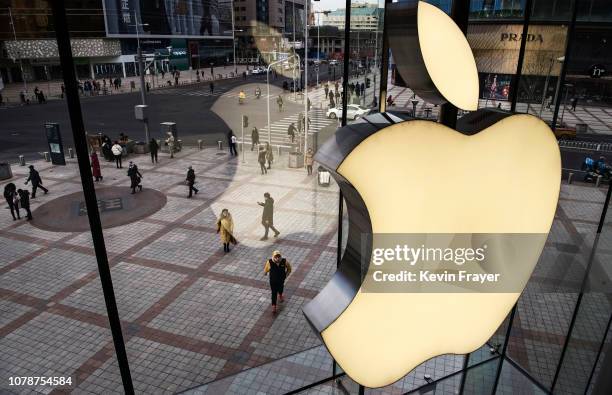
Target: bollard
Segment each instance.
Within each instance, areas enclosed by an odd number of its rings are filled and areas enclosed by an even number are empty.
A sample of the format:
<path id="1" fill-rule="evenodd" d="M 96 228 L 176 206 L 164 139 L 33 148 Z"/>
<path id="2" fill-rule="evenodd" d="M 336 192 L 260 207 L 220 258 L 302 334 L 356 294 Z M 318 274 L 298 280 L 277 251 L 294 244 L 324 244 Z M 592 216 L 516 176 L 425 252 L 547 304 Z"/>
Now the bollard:
<path id="1" fill-rule="evenodd" d="M 220 139 L 218 142 L 217 140 L 218 148 L 219 150 L 223 150 L 223 143 Z"/>
<path id="2" fill-rule="evenodd" d="M 20 166 L 25 166 L 26 162 L 25 163 L 25 159 L 23 155 L 19 155 L 19 162 Z"/>
<path id="3" fill-rule="evenodd" d="M 203 141 L 200 139 L 198 139 L 197 142 L 198 142 L 198 146 L 199 150 L 202 150 L 203 145 Z"/>
<path id="4" fill-rule="evenodd" d="M 597 189 L 600 185 L 602 180 L 602 176 L 600 175 L 598 175 L 595 183 L 595 187 L 597 187 Z"/>
<path id="5" fill-rule="evenodd" d="M 44 152 L 44 157 L 46 162 L 50 162 L 50 156 L 49 152 Z"/>
<path id="6" fill-rule="evenodd" d="M 573 172 L 569 172 L 568 177 L 567 183 L 570 184 L 572 183 L 573 176 L 574 174 Z"/>
<path id="7" fill-rule="evenodd" d="M 72 148 L 71 147 L 68 149 L 69 155 L 70 158 L 74 158 L 74 153 Z"/>

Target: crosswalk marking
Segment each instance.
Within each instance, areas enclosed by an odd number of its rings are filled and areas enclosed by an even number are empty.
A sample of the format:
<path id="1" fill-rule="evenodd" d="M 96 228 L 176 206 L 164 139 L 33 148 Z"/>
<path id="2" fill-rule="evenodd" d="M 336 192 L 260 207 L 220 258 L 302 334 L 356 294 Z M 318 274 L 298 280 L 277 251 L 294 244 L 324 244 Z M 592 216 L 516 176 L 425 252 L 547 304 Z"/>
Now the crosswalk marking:
<path id="1" fill-rule="evenodd" d="M 298 137 L 296 132 L 295 140 L 292 144 L 287 132 L 290 123 L 294 123 L 297 128 L 299 114 L 295 113 L 272 123 L 270 128 L 271 132 L 271 146 L 280 146 L 284 148 L 290 148 L 295 147 L 298 143 Z M 310 125 L 308 134 L 310 138 L 317 133 L 323 128 L 338 121 L 326 117 L 325 110 L 314 108 L 309 113 Z M 267 125 L 258 129 L 260 142 L 264 143 L 268 141 L 268 132 Z M 252 127 L 245 131 L 245 144 L 251 144 L 251 135 Z M 241 136 L 237 136 L 240 143 L 242 143 Z"/>

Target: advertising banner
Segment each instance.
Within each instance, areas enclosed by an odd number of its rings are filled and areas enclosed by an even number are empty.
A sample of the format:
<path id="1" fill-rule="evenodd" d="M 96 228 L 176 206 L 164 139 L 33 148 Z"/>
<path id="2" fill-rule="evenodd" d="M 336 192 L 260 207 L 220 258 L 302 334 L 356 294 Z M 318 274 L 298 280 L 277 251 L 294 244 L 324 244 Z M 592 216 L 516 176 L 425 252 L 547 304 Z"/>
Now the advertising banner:
<path id="1" fill-rule="evenodd" d="M 106 31 L 107 37 L 129 37 L 133 38 L 137 36 L 154 37 L 214 38 L 232 38 L 232 13 L 230 0 L 162 0 L 158 1 L 136 0 L 103 0 Z"/>
<path id="2" fill-rule="evenodd" d="M 45 123 L 45 130 L 48 143 L 51 160 L 52 164 L 57 165 L 66 165 L 63 146 L 62 140 L 59 128 L 59 124 L 55 123 Z"/>

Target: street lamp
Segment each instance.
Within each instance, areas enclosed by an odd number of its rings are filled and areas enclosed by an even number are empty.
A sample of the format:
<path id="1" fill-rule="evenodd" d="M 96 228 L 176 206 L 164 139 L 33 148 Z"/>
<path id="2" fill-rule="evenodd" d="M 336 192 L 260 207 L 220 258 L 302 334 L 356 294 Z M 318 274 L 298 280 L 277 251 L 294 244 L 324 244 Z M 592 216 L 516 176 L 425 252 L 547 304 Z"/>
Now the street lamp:
<path id="1" fill-rule="evenodd" d="M 274 62 L 269 63 L 267 69 L 266 73 L 267 83 L 267 118 L 268 142 L 271 146 L 271 136 L 270 103 L 270 92 L 269 75 L 271 67 L 277 64 L 282 63 L 286 61 L 293 56 L 297 57 L 298 61 L 298 68 L 300 63 L 300 56 L 294 53 L 294 54 L 286 59 L 282 59 Z M 296 89 L 295 82 L 293 86 L 294 92 Z"/>
<path id="2" fill-rule="evenodd" d="M 561 126 L 563 126 L 563 122 L 565 110 L 567 105 L 567 100 L 568 92 L 570 87 L 573 87 L 573 84 L 569 83 L 565 83 L 564 85 L 566 89 L 565 94 L 563 106 L 563 109 L 560 122 Z"/>
<path id="3" fill-rule="evenodd" d="M 416 118 L 416 108 L 419 102 L 418 100 L 414 99 L 412 99 L 411 102 L 413 106 L 413 117 Z"/>
<path id="4" fill-rule="evenodd" d="M 555 60 L 560 63 L 563 63 L 565 58 L 566 57 L 562 56 L 555 59 L 554 58 L 550 58 L 550 62 L 548 71 L 542 96 L 542 102 L 541 107 L 539 113 L 539 117 L 541 118 L 544 105 L 548 89 L 549 80 Z M 557 92 L 558 86 L 555 91 L 555 95 L 554 102 L 556 103 Z"/>
<path id="5" fill-rule="evenodd" d="M 148 23 L 139 23 L 137 13 L 135 13 L 135 25 L 129 25 L 130 27 L 134 26 L 136 30 L 137 44 L 137 54 L 139 69 L 140 88 L 142 105 L 146 105 L 146 88 L 144 75 L 145 73 L 145 66 L 140 42 L 139 33 L 139 28 L 141 27 L 148 26 Z M 148 116 L 145 115 L 143 118 L 143 122 L 145 131 L 145 143 L 149 142 L 149 137 Z"/>
<path id="6" fill-rule="evenodd" d="M 24 95 L 28 94 L 27 93 L 27 85 L 26 78 L 24 72 L 23 66 L 23 62 L 20 51 L 18 50 L 18 46 L 17 41 L 16 32 L 13 20 L 11 8 L 9 6 L 8 10 L 9 12 L 10 22 L 14 38 L 15 45 L 15 49 L 18 53 L 19 57 L 19 64 L 22 78 L 24 87 Z"/>
<path id="7" fill-rule="evenodd" d="M 317 75 L 317 82 L 316 84 L 318 88 L 319 84 L 319 80 L 320 58 L 320 14 L 328 15 L 332 12 L 331 11 L 326 10 L 322 11 L 314 11 L 314 13 L 319 15 L 317 25 L 317 69 L 316 67 Z"/>

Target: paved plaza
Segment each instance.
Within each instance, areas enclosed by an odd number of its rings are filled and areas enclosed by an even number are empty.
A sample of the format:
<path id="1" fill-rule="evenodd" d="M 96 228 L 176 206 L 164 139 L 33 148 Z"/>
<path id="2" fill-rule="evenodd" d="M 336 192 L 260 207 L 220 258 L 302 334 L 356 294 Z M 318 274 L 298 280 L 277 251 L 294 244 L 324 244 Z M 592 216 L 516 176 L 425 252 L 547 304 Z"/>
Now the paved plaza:
<path id="1" fill-rule="evenodd" d="M 277 156 L 269 174 L 261 176 L 256 158 L 247 145 L 245 162 L 216 149 L 185 149 L 173 159 L 162 153 L 159 164 L 151 164 L 148 156 L 131 156 L 142 172 L 144 189 L 153 188 L 167 196 L 165 206 L 152 214 L 129 224 L 103 229 L 134 385 L 138 394 L 203 393 L 283 393 L 331 376 L 331 358 L 302 316 L 301 308 L 329 281 L 336 267 L 338 187 L 322 187 L 303 169 L 288 169 L 288 154 Z M 121 393 L 122 387 L 106 314 L 90 232 L 42 230 L 23 220 L 13 222 L 8 210 L 3 210 L 0 219 L 0 307 L 1 393 L 25 393 L 25 388 L 7 386 L 8 376 L 72 376 L 74 393 Z M 551 380 L 576 299 L 576 291 L 586 266 L 605 195 L 604 187 L 564 183 L 555 221 L 543 256 L 520 303 L 508 355 L 537 376 Z M 590 370 L 589 363 L 599 344 L 598 337 L 612 308 L 610 295 L 593 293 L 575 337 L 581 353 L 568 353 L 567 358 L 580 372 Z M 36 218 L 40 206 L 82 189 L 75 159 L 68 159 L 65 168 L 42 161 L 34 162 L 51 193 L 33 199 L 33 213 Z M 464 356 L 446 355 L 427 361 L 395 385 L 368 393 L 402 393 L 426 384 L 425 373 L 435 380 L 460 370 Z M 277 248 L 289 259 L 295 269 L 287 281 L 285 301 L 276 317 L 271 314 L 268 281 L 263 274 L 263 261 Z M 612 261 L 612 221 L 609 216 L 594 260 L 598 279 L 608 283 L 612 273 L 603 263 Z M 214 223 L 224 207 L 233 214 L 238 245 L 224 255 Z M 281 235 L 262 242 L 261 207 L 264 192 L 269 192 L 275 200 L 274 223 Z M 103 181 L 96 188 L 129 186 L 127 171 L 102 160 Z M 504 368 L 503 393 L 517 393 L 530 386 L 514 368 Z M 504 326 L 489 344 L 471 356 L 470 364 L 490 358 L 489 348 L 503 343 Z M 184 176 L 189 165 L 195 168 L 199 193 L 189 200 Z M 474 382 L 468 381 L 476 389 L 486 387 L 496 370 L 484 364 Z M 437 387 L 440 393 L 455 393 L 460 380 L 458 375 Z M 13 166 L 14 182 L 22 188 L 27 167 Z M 306 393 L 341 393 L 336 385 L 323 384 Z M 53 392 L 51 387 L 41 386 L 27 389 L 39 393 Z M 343 384 L 352 394 L 356 387 L 346 377 Z"/>

